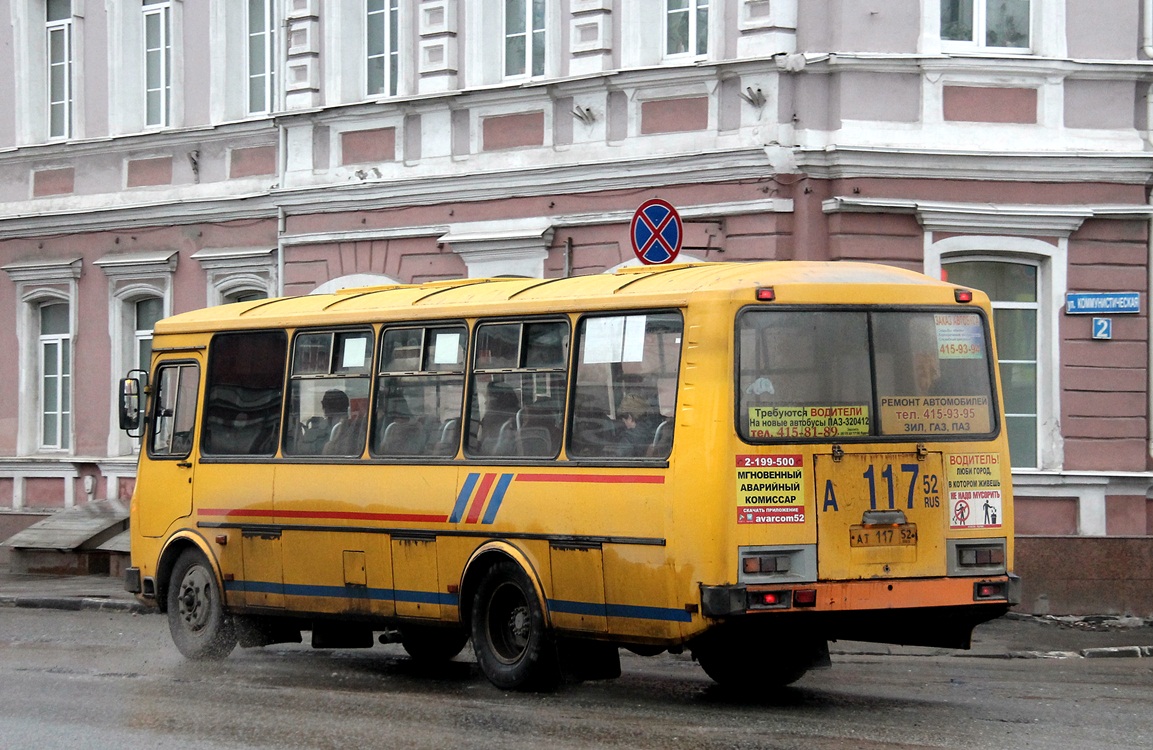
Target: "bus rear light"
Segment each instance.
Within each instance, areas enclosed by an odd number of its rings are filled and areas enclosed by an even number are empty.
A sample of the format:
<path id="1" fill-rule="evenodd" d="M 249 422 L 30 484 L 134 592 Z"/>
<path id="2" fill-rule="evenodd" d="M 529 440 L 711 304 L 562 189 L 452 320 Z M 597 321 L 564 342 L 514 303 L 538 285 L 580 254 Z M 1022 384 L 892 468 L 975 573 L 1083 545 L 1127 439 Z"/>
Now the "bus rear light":
<path id="1" fill-rule="evenodd" d="M 773 287 L 763 287 L 757 289 L 755 294 L 757 301 L 769 302 L 775 300 L 775 292 Z"/>
<path id="2" fill-rule="evenodd" d="M 817 591 L 814 589 L 803 589 L 793 591 L 793 603 L 795 607 L 813 607 L 816 605 Z"/>
<path id="3" fill-rule="evenodd" d="M 959 303 L 968 303 L 973 301 L 973 291 L 966 289 L 955 289 L 955 301 Z"/>
<path id="4" fill-rule="evenodd" d="M 1007 588 L 1005 582 L 977 582 L 974 588 L 974 600 L 1007 600 Z"/>
<path id="5" fill-rule="evenodd" d="M 787 555 L 768 555 L 766 556 L 754 556 L 744 557 L 742 564 L 743 571 L 747 574 L 770 573 L 787 573 L 790 569 L 790 557 Z"/>
<path id="6" fill-rule="evenodd" d="M 792 607 L 792 592 L 786 590 L 782 591 L 757 591 L 748 593 L 748 609 L 786 609 Z"/>

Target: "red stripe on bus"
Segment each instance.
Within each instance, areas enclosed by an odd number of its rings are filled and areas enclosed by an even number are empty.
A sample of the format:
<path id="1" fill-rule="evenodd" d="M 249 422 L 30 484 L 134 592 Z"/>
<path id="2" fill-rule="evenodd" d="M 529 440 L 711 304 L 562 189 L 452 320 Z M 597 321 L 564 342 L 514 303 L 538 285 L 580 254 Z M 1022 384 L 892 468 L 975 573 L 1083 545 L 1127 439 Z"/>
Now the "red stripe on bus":
<path id="1" fill-rule="evenodd" d="M 404 521 L 442 523 L 447 522 L 447 516 L 426 514 L 345 512 L 335 511 L 310 511 L 226 509 L 199 509 L 198 516 L 220 516 L 231 517 L 315 519 L 382 521 Z"/>
<path id="2" fill-rule="evenodd" d="M 486 473 L 483 476 L 480 484 L 476 491 L 472 504 L 470 508 L 465 522 L 469 524 L 476 523 L 480 515 L 481 510 L 496 476 L 494 473 Z"/>
<path id="3" fill-rule="evenodd" d="M 666 477 L 659 475 L 605 475 L 583 474 L 518 474 L 516 478 L 520 481 L 531 482 L 583 483 L 654 484 L 663 484 Z"/>

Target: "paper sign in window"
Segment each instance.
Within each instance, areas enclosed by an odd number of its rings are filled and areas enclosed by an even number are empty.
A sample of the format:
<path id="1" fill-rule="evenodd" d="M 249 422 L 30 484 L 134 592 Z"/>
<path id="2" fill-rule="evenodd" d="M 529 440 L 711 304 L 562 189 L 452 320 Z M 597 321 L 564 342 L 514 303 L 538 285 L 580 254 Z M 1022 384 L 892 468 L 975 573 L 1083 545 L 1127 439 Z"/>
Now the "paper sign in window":
<path id="1" fill-rule="evenodd" d="M 349 338 L 344 340 L 344 347 L 342 363 L 342 369 L 356 369 L 364 367 L 366 359 L 366 351 L 367 339 L 363 338 Z"/>
<path id="2" fill-rule="evenodd" d="M 437 333 L 435 338 L 434 359 L 434 364 L 441 365 L 457 364 L 459 362 L 460 340 L 460 335 L 457 331 L 448 333 Z"/>
<path id="3" fill-rule="evenodd" d="M 583 362 L 587 364 L 600 363 L 643 362 L 646 316 L 613 317 L 589 319 L 586 324 L 584 343 Z"/>

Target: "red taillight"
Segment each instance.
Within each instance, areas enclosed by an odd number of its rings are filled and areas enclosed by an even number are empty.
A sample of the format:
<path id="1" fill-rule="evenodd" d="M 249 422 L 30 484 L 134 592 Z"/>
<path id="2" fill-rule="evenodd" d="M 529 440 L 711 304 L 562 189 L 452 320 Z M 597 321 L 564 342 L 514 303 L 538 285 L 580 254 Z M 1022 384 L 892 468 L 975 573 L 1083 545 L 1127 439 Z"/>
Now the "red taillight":
<path id="1" fill-rule="evenodd" d="M 955 301 L 959 303 L 970 303 L 973 299 L 973 293 L 971 290 L 963 289 L 955 289 Z"/>
<path id="2" fill-rule="evenodd" d="M 793 603 L 795 607 L 812 607 L 816 605 L 817 591 L 812 589 L 806 589 L 804 590 L 795 590 L 793 593 Z"/>
<path id="3" fill-rule="evenodd" d="M 777 592 L 766 592 L 761 595 L 761 604 L 768 606 L 775 606 L 781 604 L 781 595 Z"/>
<path id="4" fill-rule="evenodd" d="M 764 287 L 756 289 L 756 299 L 759 301 L 764 301 L 766 302 L 775 300 L 775 292 L 773 287 Z"/>
<path id="5" fill-rule="evenodd" d="M 1006 588 L 1004 583 L 998 582 L 980 582 L 975 584 L 974 595 L 974 600 L 1000 600 L 1007 599 Z"/>

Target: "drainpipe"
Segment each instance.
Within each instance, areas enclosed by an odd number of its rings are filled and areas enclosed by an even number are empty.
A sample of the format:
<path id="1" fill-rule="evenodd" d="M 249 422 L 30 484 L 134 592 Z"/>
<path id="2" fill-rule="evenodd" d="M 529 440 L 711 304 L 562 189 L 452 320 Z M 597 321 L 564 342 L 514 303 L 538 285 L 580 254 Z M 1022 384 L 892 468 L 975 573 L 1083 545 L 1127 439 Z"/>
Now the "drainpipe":
<path id="1" fill-rule="evenodd" d="M 1143 10 L 1142 52 L 1148 59 L 1153 60 L 1153 0 L 1145 0 Z M 1153 85 L 1147 91 L 1147 117 L 1146 121 L 1147 139 L 1153 142 Z"/>
<path id="2" fill-rule="evenodd" d="M 283 205 L 277 205 L 277 212 L 277 296 L 280 297 L 284 296 L 284 236 L 286 228 L 286 214 Z"/>

